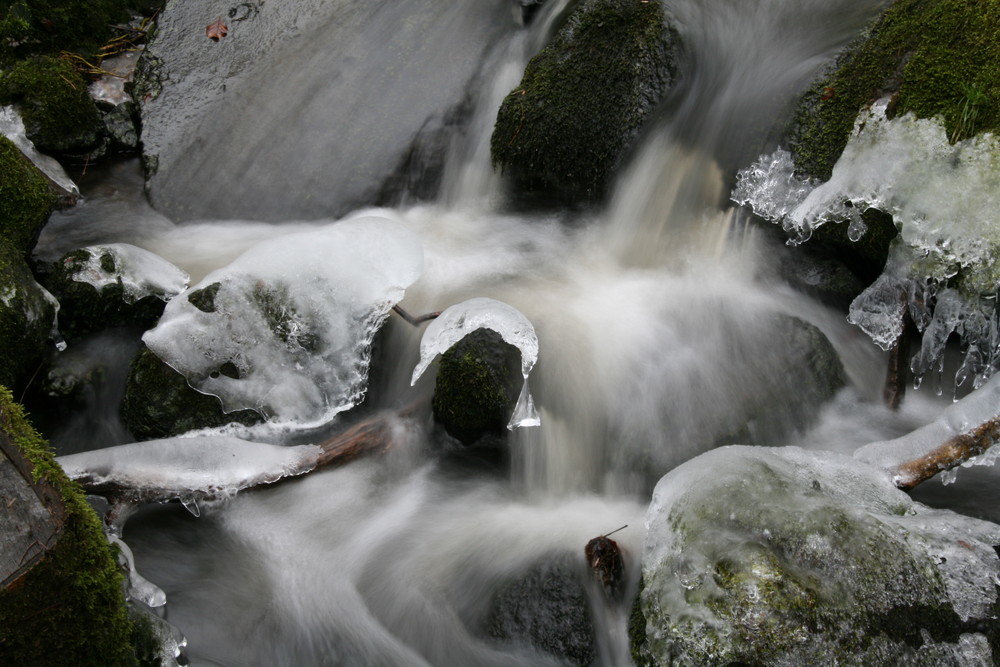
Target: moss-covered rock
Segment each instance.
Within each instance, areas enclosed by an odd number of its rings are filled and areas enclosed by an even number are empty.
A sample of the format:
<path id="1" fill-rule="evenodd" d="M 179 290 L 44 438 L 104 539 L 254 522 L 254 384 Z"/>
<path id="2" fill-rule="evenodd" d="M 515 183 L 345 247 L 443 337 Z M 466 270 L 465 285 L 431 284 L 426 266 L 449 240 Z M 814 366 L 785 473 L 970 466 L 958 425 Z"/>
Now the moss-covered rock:
<path id="1" fill-rule="evenodd" d="M 493 165 L 509 175 L 521 191 L 542 193 L 566 200 L 599 198 L 653 108 L 673 82 L 678 39 L 674 30 L 668 26 L 662 3 L 631 0 L 583 0 L 548 45 L 528 63 L 521 84 L 508 95 L 500 108 L 491 141 Z"/>
<path id="2" fill-rule="evenodd" d="M 649 530 L 643 562 L 644 587 L 640 602 L 645 624 L 632 626 L 641 659 L 656 665 L 797 664 L 824 665 L 936 665 L 991 664 L 998 648 L 996 573 L 1000 567 L 993 545 L 1000 540 L 1000 526 L 921 506 L 893 487 L 882 473 L 848 457 L 796 449 L 726 447 L 701 456 L 672 471 L 658 483 L 647 519 Z"/>
<path id="3" fill-rule="evenodd" d="M 50 339 L 54 330 L 56 303 L 35 281 L 20 252 L 0 240 L 0 384 L 20 389 L 36 369 L 44 356 L 51 347 Z"/>
<path id="4" fill-rule="evenodd" d="M 505 342 L 499 334 L 489 329 L 477 329 L 450 348 L 441 356 L 432 403 L 435 420 L 443 426 L 449 434 L 468 446 L 487 434 L 500 434 L 504 432 L 516 402 L 522 383 L 520 367 L 520 351 Z"/>
<path id="5" fill-rule="evenodd" d="M 87 83 L 80 74 L 67 60 L 45 56 L 18 62 L 6 72 L 0 72 L 0 105 L 15 105 L 23 119 L 27 136 L 39 150 L 55 152 L 85 151 L 98 145 L 103 128 L 97 108 L 88 91 Z"/>
<path id="6" fill-rule="evenodd" d="M 99 519 L 87 503 L 81 489 L 66 478 L 45 442 L 30 425 L 6 388 L 0 388 L 0 436 L 14 443 L 33 466 L 35 478 L 43 478 L 58 491 L 65 510 L 65 524 L 57 542 L 31 570 L 15 584 L 0 591 L 0 663 L 7 665 L 70 665 L 79 666 L 136 665 L 136 631 L 129 618 L 123 592 L 123 578 L 114 552 L 105 537 Z"/>
<path id="7" fill-rule="evenodd" d="M 1000 44 L 995 37 L 1000 29 L 1000 1 L 966 2 L 962 0 L 897 0 L 837 61 L 834 67 L 818 80 L 804 96 L 797 115 L 792 144 L 796 168 L 802 176 L 829 179 L 834 164 L 846 145 L 859 110 L 882 96 L 895 95 L 890 113 L 898 115 L 912 112 L 920 118 L 942 117 L 952 142 L 978 133 L 996 130 L 1000 121 Z"/>
<path id="8" fill-rule="evenodd" d="M 47 180 L 41 172 L 23 156 L 19 149 L 8 138 L 0 136 L 0 237 L 27 257 L 34 245 L 55 204 L 55 199 L 49 191 Z"/>
<path id="9" fill-rule="evenodd" d="M 93 55 L 112 35 L 111 25 L 127 23 L 129 16 L 129 8 L 140 4 L 132 0 L 6 0 L 0 3 L 0 65 L 22 54 L 51 53 L 67 50 Z"/>
<path id="10" fill-rule="evenodd" d="M 167 295 L 147 294 L 139 298 L 124 286 L 122 275 L 128 268 L 118 264 L 124 260 L 109 247 L 96 246 L 91 248 L 82 248 L 69 253 L 39 273 L 39 281 L 59 302 L 59 330 L 64 339 L 68 342 L 108 328 L 127 327 L 152 328 L 163 312 Z M 99 263 L 101 277 L 117 276 L 117 280 L 110 281 L 98 287 L 79 277 L 81 273 L 87 274 L 94 263 Z"/>
<path id="11" fill-rule="evenodd" d="M 234 422 L 249 425 L 262 422 L 263 418 L 256 411 L 242 410 L 227 414 L 223 412 L 221 403 L 217 397 L 203 394 L 190 387 L 183 376 L 162 361 L 148 349 L 143 348 L 132 364 L 121 409 L 121 416 L 127 428 L 137 440 L 144 440 L 168 437 L 196 429 L 221 426 Z"/>

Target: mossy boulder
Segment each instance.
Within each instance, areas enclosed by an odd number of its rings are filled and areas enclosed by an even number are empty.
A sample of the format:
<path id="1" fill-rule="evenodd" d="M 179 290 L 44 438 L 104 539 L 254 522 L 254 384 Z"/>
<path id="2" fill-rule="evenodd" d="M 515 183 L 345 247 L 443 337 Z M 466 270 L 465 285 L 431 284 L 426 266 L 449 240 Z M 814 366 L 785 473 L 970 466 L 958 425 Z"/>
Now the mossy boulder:
<path id="1" fill-rule="evenodd" d="M 599 199 L 658 101 L 674 81 L 678 37 L 669 25 L 662 3 L 630 0 L 582 0 L 550 43 L 527 64 L 521 84 L 504 98 L 490 142 L 493 165 L 511 178 L 521 192 L 546 194 L 562 200 Z"/>
<path id="2" fill-rule="evenodd" d="M 7 71 L 0 73 L 0 104 L 15 106 L 23 120 L 27 136 L 40 151 L 59 153 L 85 151 L 97 146 L 103 131 L 103 125 L 96 106 L 89 94 L 87 82 L 67 60 L 45 56 L 20 61 Z"/>
<path id="3" fill-rule="evenodd" d="M 498 435 L 504 433 L 517 399 L 523 380 L 520 369 L 520 353 L 517 348 L 505 342 L 497 332 L 489 329 L 477 329 L 447 350 L 440 359 L 432 403 L 434 418 L 452 436 L 468 446 L 488 434 Z"/>
<path id="4" fill-rule="evenodd" d="M 234 422 L 247 425 L 263 422 L 261 415 L 251 410 L 242 410 L 224 414 L 221 402 L 217 397 L 201 393 L 190 387 L 184 377 L 161 360 L 147 348 L 143 348 L 132 363 L 120 412 L 123 421 L 136 440 L 146 440 L 174 436 L 196 429 L 222 426 Z"/>
<path id="5" fill-rule="evenodd" d="M 825 665 L 942 665 L 995 664 L 998 647 L 996 576 L 1000 565 L 994 546 L 1000 541 L 1000 526 L 920 505 L 891 485 L 885 474 L 849 457 L 794 448 L 762 448 L 735 446 L 714 450 L 678 467 L 658 483 L 647 516 L 648 531 L 643 559 L 643 587 L 637 617 L 631 625 L 640 664 L 667 665 L 796 664 Z"/>
<path id="6" fill-rule="evenodd" d="M 56 53 L 63 49 L 91 55 L 112 36 L 111 24 L 126 24 L 130 17 L 129 8 L 140 4 L 132 0 L 4 0 L 0 5 L 0 66 L 6 61 L 25 54 Z"/>
<path id="7" fill-rule="evenodd" d="M 0 438 L 15 446 L 32 467 L 34 480 L 44 480 L 58 495 L 56 502 L 62 506 L 64 522 L 56 541 L 27 573 L 0 591 L 0 663 L 7 665 L 72 665 L 77 666 L 136 665 L 137 632 L 129 617 L 123 591 L 123 580 L 116 554 L 105 537 L 100 521 L 88 504 L 81 489 L 67 479 L 45 442 L 31 426 L 7 389 L 0 387 Z"/>
<path id="8" fill-rule="evenodd" d="M 55 205 L 55 199 L 49 190 L 47 179 L 20 151 L 8 138 L 0 136 L 0 236 L 13 248 L 21 252 L 27 258 Z"/>
<path id="9" fill-rule="evenodd" d="M 955 0 L 895 0 L 802 96 L 788 140 L 798 176 L 827 181 L 846 145 L 860 111 L 880 98 L 892 96 L 887 113 L 890 118 L 910 113 L 919 118 L 938 118 L 943 121 L 949 141 L 955 142 L 986 132 L 995 132 L 1000 124 L 1000 46 L 995 37 L 1000 28 L 1000 2 L 994 0 L 972 3 Z M 816 229 L 811 243 L 824 246 L 848 265 L 861 279 L 870 282 L 880 273 L 896 230 L 891 216 L 875 211 L 866 212 L 867 233 L 856 243 L 847 238 L 847 224 L 824 225 Z"/>

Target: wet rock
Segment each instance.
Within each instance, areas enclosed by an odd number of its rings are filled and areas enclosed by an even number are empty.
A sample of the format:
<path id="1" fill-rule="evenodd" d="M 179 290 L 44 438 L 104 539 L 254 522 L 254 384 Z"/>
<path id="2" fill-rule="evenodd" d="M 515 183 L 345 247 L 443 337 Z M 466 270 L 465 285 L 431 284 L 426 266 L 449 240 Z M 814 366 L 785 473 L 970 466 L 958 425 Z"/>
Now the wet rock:
<path id="1" fill-rule="evenodd" d="M 440 361 L 432 403 L 435 420 L 443 426 L 449 434 L 468 446 L 485 435 L 504 433 L 517 399 L 523 380 L 520 369 L 520 352 L 502 339 L 498 333 L 490 329 L 479 329 L 466 336 L 443 354 Z"/>
<path id="2" fill-rule="evenodd" d="M 233 422 L 246 425 L 261 423 L 264 419 L 256 412 L 247 409 L 224 414 L 219 398 L 198 392 L 189 386 L 183 375 L 171 368 L 148 349 L 143 348 L 134 360 L 130 371 L 120 412 L 123 421 L 136 440 L 146 440 L 174 436 L 196 429 L 222 426 Z"/>
<path id="3" fill-rule="evenodd" d="M 8 138 L 0 136 L 0 234 L 6 243 L 26 258 L 30 253 L 55 204 L 55 198 L 51 195 L 46 178 L 20 151 Z"/>
<path id="4" fill-rule="evenodd" d="M 535 648 L 567 661 L 571 664 L 584 666 L 593 664 L 596 657 L 595 632 L 585 591 L 581 581 L 585 573 L 581 563 L 568 554 L 557 556 L 531 570 L 522 577 L 502 588 L 496 595 L 489 621 L 489 634 L 498 640 L 528 643 Z"/>
<path id="5" fill-rule="evenodd" d="M 599 198 L 658 101 L 674 82 L 679 37 L 669 24 L 661 2 L 640 3 L 633 0 L 584 0 L 549 44 L 529 62 L 520 85 L 506 97 L 499 111 L 491 142 L 492 163 L 512 179 L 520 191 L 527 193 L 543 192 L 568 201 Z"/>
<path id="6" fill-rule="evenodd" d="M 135 96 L 142 108 L 142 133 L 150 198 L 158 210 L 175 219 L 232 218 L 280 220 L 334 217 L 383 199 L 387 181 L 400 181 L 399 167 L 420 175 L 412 185 L 424 193 L 442 167 L 444 153 L 437 144 L 448 136 L 432 128 L 455 126 L 475 89 L 484 64 L 498 40 L 518 28 L 509 2 L 455 3 L 444 0 L 411 0 L 399 3 L 374 3 L 361 0 L 320 0 L 305 10 L 287 3 L 255 1 L 222 6 L 207 17 L 203 7 L 181 2 L 168 2 L 136 75 Z M 206 38 L 205 27 L 220 15 L 229 28 L 226 38 L 216 41 Z"/>
<path id="7" fill-rule="evenodd" d="M 642 663 L 656 665 L 795 664 L 837 665 L 942 665 L 993 664 L 998 646 L 996 575 L 1000 568 L 994 545 L 1000 542 L 1000 526 L 920 505 L 892 486 L 884 472 L 845 456 L 790 448 L 733 447 L 714 450 L 678 467 L 659 482 L 647 515 L 648 534 L 643 559 L 643 586 L 639 607 L 645 621 L 631 624 Z"/>

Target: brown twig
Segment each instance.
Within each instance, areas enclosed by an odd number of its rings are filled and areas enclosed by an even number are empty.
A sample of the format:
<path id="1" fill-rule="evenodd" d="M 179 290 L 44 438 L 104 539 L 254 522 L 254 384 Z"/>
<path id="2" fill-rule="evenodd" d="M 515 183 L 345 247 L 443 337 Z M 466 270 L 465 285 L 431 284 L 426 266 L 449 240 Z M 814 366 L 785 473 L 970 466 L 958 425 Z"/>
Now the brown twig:
<path id="1" fill-rule="evenodd" d="M 398 304 L 393 306 L 392 310 L 395 312 L 408 323 L 413 326 L 417 326 L 422 323 L 437 318 L 441 313 L 437 311 L 414 317 L 397 305 Z"/>
<path id="2" fill-rule="evenodd" d="M 893 477 L 894 484 L 900 489 L 909 490 L 940 473 L 954 468 L 984 453 L 1000 439 L 1000 417 L 995 417 L 970 431 L 953 437 L 935 449 L 921 457 L 904 463 L 898 466 Z"/>

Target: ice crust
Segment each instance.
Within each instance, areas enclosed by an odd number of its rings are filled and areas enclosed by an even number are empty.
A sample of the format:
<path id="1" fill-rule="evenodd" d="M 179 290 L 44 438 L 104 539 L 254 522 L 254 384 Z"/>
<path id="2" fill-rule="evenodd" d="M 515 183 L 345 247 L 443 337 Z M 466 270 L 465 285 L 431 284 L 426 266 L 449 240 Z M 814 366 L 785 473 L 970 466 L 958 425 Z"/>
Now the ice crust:
<path id="1" fill-rule="evenodd" d="M 520 350 L 523 381 L 522 390 L 507 428 L 537 426 L 541 423 L 528 388 L 528 376 L 538 358 L 539 344 L 533 325 L 519 310 L 503 302 L 485 297 L 477 297 L 449 307 L 430 323 L 424 332 L 420 345 L 420 358 L 412 373 L 411 386 L 417 382 L 432 361 L 470 333 L 481 328 L 491 329 L 500 335 L 504 341 Z"/>
<path id="2" fill-rule="evenodd" d="M 904 318 L 908 312 L 924 335 L 921 352 L 911 365 L 917 376 L 940 369 L 945 341 L 950 333 L 957 332 L 967 347 L 965 360 L 956 378 L 956 385 L 970 379 L 978 387 L 999 367 L 996 302 L 999 277 L 994 269 L 1000 238 L 1000 144 L 991 133 L 950 144 L 943 123 L 937 119 L 918 119 L 910 114 L 888 120 L 886 114 L 888 100 L 883 98 L 859 114 L 853 132 L 827 183 L 797 178 L 790 153 L 780 149 L 741 171 L 732 198 L 737 203 L 750 206 L 755 213 L 783 226 L 793 243 L 805 242 L 819 225 L 831 223 L 849 224 L 848 237 L 858 241 L 866 230 L 861 214 L 870 207 L 891 214 L 899 233 L 882 276 L 853 302 L 849 319 L 863 329 L 882 349 L 889 349 L 903 330 Z M 962 272 L 962 292 L 945 289 L 944 284 Z"/>
<path id="3" fill-rule="evenodd" d="M 300 474 L 313 469 L 321 449 L 312 445 L 288 447 L 249 441 L 227 436 L 200 436 L 191 438 L 179 437 L 141 442 L 57 457 L 57 461 L 72 480 L 86 479 L 90 484 L 112 484 L 155 494 L 161 493 L 190 502 L 196 499 L 223 499 L 232 497 L 240 490 L 262 483 L 275 481 L 289 474 Z"/>
<path id="4" fill-rule="evenodd" d="M 864 618 L 913 605 L 946 603 L 964 620 L 990 617 L 1000 579 L 1000 560 L 992 547 L 1000 537 L 1000 526 L 916 503 L 892 485 L 887 473 L 862 461 L 831 452 L 813 452 L 792 447 L 778 448 L 730 446 L 710 451 L 674 469 L 657 484 L 646 516 L 647 535 L 643 558 L 643 606 L 655 654 L 664 654 L 672 644 L 707 653 L 739 645 L 744 622 L 753 627 L 756 614 L 769 613 L 766 599 L 753 597 L 754 576 L 761 590 L 784 591 L 791 585 L 771 578 L 785 570 L 817 587 L 821 608 L 814 610 L 834 625 L 820 632 L 806 631 L 794 651 L 774 664 L 803 664 L 794 659 L 835 649 L 837 632 L 858 633 L 865 631 Z M 750 590 L 749 597 L 741 603 L 718 590 L 721 562 L 726 572 L 743 572 L 750 580 L 736 580 L 737 590 Z M 920 650 L 959 655 L 971 649 L 967 644 L 929 643 Z M 773 619 L 776 627 L 799 628 L 803 617 L 794 615 Z M 989 647 L 977 644 L 978 658 L 990 663 Z M 856 561 L 875 557 L 878 565 Z M 890 650 L 904 652 L 910 649 L 900 644 Z M 844 595 L 857 596 L 844 603 Z"/>
<path id="5" fill-rule="evenodd" d="M 257 244 L 226 267 L 208 274 L 202 281 L 168 303 L 158 326 L 142 337 L 152 351 L 187 378 L 190 385 L 202 392 L 220 397 L 226 411 L 255 409 L 272 422 L 292 426 L 318 425 L 358 403 L 365 393 L 371 341 L 392 307 L 422 272 L 423 254 L 420 239 L 386 211 L 368 211 L 317 230 L 291 234 Z M 196 297 L 197 306 L 188 299 L 197 291 L 202 295 L 217 289 L 208 306 Z"/>
<path id="6" fill-rule="evenodd" d="M 121 284 L 123 291 L 123 298 L 128 303 L 132 303 L 146 296 L 155 296 L 166 302 L 186 289 L 190 279 L 187 273 L 159 256 L 136 246 L 124 243 L 113 244 L 91 246 L 84 248 L 90 255 L 88 261 L 80 266 L 72 276 L 73 280 L 91 285 L 99 290 L 108 285 Z M 115 270 L 107 271 L 102 265 L 101 258 L 107 254 L 114 258 Z"/>
<path id="7" fill-rule="evenodd" d="M 26 135 L 25 127 L 20 116 L 12 106 L 0 106 L 0 135 L 5 136 L 14 143 L 23 154 L 57 186 L 65 192 L 72 199 L 78 198 L 80 194 L 78 187 L 68 175 L 58 161 L 47 155 L 40 153 Z"/>

